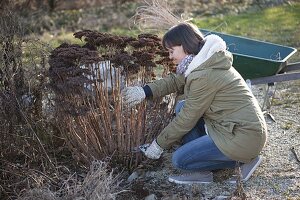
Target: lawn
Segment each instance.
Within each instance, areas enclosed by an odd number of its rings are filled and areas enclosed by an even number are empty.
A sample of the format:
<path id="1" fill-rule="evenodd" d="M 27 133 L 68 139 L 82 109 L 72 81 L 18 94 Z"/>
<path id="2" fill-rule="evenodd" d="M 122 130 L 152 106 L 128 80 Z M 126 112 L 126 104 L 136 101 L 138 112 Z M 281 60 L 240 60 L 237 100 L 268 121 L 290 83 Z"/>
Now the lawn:
<path id="1" fill-rule="evenodd" d="M 287 5 L 270 8 L 256 12 L 244 13 L 236 15 L 221 16 L 215 17 L 195 18 L 193 21 L 197 26 L 202 28 L 225 33 L 242 36 L 255 39 L 293 47 L 298 49 L 299 52 L 300 48 L 300 3 L 292 5 Z M 298 51 L 291 59 L 291 61 L 300 61 L 300 54 Z"/>

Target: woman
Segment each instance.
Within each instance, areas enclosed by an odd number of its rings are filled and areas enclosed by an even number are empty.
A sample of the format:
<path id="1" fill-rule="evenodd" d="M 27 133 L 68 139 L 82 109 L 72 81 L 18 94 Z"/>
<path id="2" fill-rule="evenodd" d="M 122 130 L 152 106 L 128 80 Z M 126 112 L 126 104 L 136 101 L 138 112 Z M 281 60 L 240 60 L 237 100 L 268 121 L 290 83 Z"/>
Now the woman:
<path id="1" fill-rule="evenodd" d="M 198 28 L 189 23 L 180 23 L 169 30 L 163 37 L 162 44 L 169 52 L 169 57 L 178 64 L 176 75 L 172 74 L 164 79 L 157 80 L 142 87 L 137 86 L 125 88 L 122 92 L 124 102 L 132 107 L 145 99 L 158 98 L 176 92 L 184 95 L 185 100 L 178 103 L 176 117 L 163 130 L 151 144 L 143 145 L 142 150 L 146 156 L 152 159 L 159 159 L 164 149 L 170 148 L 176 141 L 182 141 L 183 145 L 174 152 L 172 160 L 174 166 L 184 172 L 181 176 L 169 176 L 169 181 L 183 184 L 212 182 L 212 170 L 230 168 L 234 168 L 237 163 L 242 163 L 241 169 L 244 182 L 248 180 L 261 161 L 259 154 L 266 143 L 267 129 L 263 114 L 257 101 L 240 75 L 232 66 L 232 54 L 226 50 L 226 43 L 218 35 L 210 35 L 204 38 Z"/>

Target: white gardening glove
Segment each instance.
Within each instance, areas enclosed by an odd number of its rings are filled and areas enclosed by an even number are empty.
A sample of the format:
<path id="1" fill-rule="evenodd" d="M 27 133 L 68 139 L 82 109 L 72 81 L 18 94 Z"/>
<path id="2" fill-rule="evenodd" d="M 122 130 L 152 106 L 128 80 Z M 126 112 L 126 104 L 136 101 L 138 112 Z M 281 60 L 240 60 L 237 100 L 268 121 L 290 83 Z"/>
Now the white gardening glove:
<path id="1" fill-rule="evenodd" d="M 151 144 L 145 144 L 140 146 L 140 150 L 144 153 L 145 156 L 151 159 L 159 159 L 162 153 L 163 153 L 163 150 L 157 143 L 155 139 Z"/>
<path id="2" fill-rule="evenodd" d="M 129 107 L 132 107 L 140 103 L 146 98 L 145 93 L 143 88 L 139 86 L 136 86 L 132 87 L 126 87 L 126 88 L 122 90 L 121 94 L 123 98 L 124 103 L 127 104 L 128 104 Z"/>

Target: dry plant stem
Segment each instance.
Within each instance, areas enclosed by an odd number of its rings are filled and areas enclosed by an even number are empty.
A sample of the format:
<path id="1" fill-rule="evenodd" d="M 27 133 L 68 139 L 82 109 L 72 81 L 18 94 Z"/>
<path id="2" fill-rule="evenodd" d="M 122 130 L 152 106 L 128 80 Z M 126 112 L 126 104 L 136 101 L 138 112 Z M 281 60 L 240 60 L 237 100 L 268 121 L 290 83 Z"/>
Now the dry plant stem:
<path id="1" fill-rule="evenodd" d="M 33 129 L 27 118 L 27 117 L 22 110 L 20 110 L 21 114 L 22 114 L 25 121 L 26 121 L 27 125 L 30 129 L 34 135 L 40 145 L 40 146 L 42 149 L 45 155 L 52 167 L 55 167 L 52 161 L 44 147 L 40 139 L 36 133 Z M 14 97 L 16 98 L 16 102 L 17 102 L 20 108 L 21 108 L 21 106 L 17 98 L 18 97 Z"/>
<path id="2" fill-rule="evenodd" d="M 90 111 L 87 115 L 86 120 L 83 121 L 84 123 L 89 125 L 85 131 L 86 136 L 92 138 L 91 141 L 94 144 L 95 150 L 99 149 L 101 153 L 105 153 L 106 154 L 108 153 L 105 148 L 103 148 L 102 149 L 101 144 L 105 144 L 105 141 L 101 135 L 98 134 L 102 132 L 101 131 L 99 128 L 99 126 L 94 126 L 99 123 L 100 119 L 99 121 L 98 116 L 99 116 L 94 108 L 91 104 L 87 103 L 88 104 L 91 106 L 91 110 Z M 81 117 L 84 119 L 85 119 L 85 117 Z"/>
<path id="3" fill-rule="evenodd" d="M 291 150 L 295 157 L 295 158 L 300 165 L 300 155 L 298 155 L 297 148 L 300 148 L 298 146 L 300 145 L 296 145 L 292 147 L 291 146 Z"/>
<path id="4" fill-rule="evenodd" d="M 70 123 L 68 129 L 69 127 L 70 132 L 71 133 L 67 135 L 68 137 L 68 143 L 69 141 L 72 145 L 71 146 L 73 149 L 76 145 L 78 149 L 79 147 L 78 151 L 74 151 L 76 152 L 73 152 L 77 154 L 77 158 L 78 160 L 81 156 L 81 151 L 85 149 L 85 144 L 81 136 L 78 134 L 79 132 L 76 126 L 76 124 L 72 123 Z M 73 119 L 72 117 L 68 117 L 65 119 L 71 122 L 73 121 Z M 84 157 L 85 159 L 83 160 L 87 161 L 88 159 L 85 155 Z M 75 141 L 80 141 L 79 143 Z"/>
<path id="5" fill-rule="evenodd" d="M 132 113 L 130 116 L 129 114 L 131 111 L 130 112 L 126 106 L 122 108 L 126 110 L 124 110 L 124 115 L 123 120 L 124 118 L 124 123 L 123 123 L 125 127 L 126 131 L 125 129 L 125 135 L 127 135 L 128 136 L 127 141 L 127 145 L 129 149 L 127 150 L 131 151 L 130 147 L 134 147 L 133 140 L 133 135 L 131 134 L 132 124 L 132 120 L 131 120 L 133 116 Z"/>
<path id="6" fill-rule="evenodd" d="M 106 147 L 109 146 L 106 143 L 105 137 L 102 136 L 104 135 L 99 135 L 100 132 L 101 134 L 101 130 L 100 130 L 95 127 L 89 127 L 88 131 L 89 130 L 92 130 L 86 133 L 88 136 L 90 132 L 94 133 L 94 140 L 95 140 L 98 142 L 94 145 L 97 145 L 98 148 L 101 152 L 101 154 L 109 155 L 110 149 Z M 99 123 L 99 120 L 97 119 L 93 120 L 88 120 L 88 123 L 91 124 L 95 124 Z M 91 117 L 95 115 L 97 113 L 93 114 L 91 113 L 90 115 Z M 93 130 L 95 131 L 92 131 Z"/>
<path id="7" fill-rule="evenodd" d="M 115 112 L 114 118 L 116 122 L 116 130 L 119 137 L 118 140 L 119 140 L 121 144 L 124 144 L 125 139 L 126 135 L 125 136 L 124 131 L 121 125 L 122 116 L 121 113 L 122 112 L 121 108 L 121 104 L 120 95 L 117 94 L 120 94 L 120 85 L 118 80 L 120 80 L 120 70 L 117 68 L 113 78 L 112 76 L 111 79 L 111 80 L 115 80 L 113 84 L 113 87 L 115 84 L 116 88 L 112 87 L 112 90 L 115 104 L 114 108 L 114 112 Z M 126 148 L 126 145 L 120 145 L 123 147 L 125 147 L 125 152 L 128 152 Z M 112 75 L 112 70 L 111 73 Z"/>
<path id="8" fill-rule="evenodd" d="M 233 197 L 237 197 L 241 199 L 242 200 L 246 200 L 247 198 L 244 187 L 243 188 L 242 175 L 240 167 L 240 165 L 241 164 L 237 163 L 237 168 L 236 166 L 235 171 L 237 176 L 236 185 L 236 189 L 230 197 L 230 199 L 233 199 Z"/>
<path id="9" fill-rule="evenodd" d="M 102 98 L 99 98 L 97 102 L 96 100 L 96 106 L 98 109 L 96 110 L 100 113 L 99 114 L 95 114 L 100 117 L 100 122 L 98 122 L 98 123 L 102 122 L 103 126 L 100 126 L 101 129 L 99 133 L 99 137 L 102 138 L 110 144 L 112 144 L 112 139 L 110 134 L 108 134 L 108 129 L 107 124 L 104 117 L 105 115 L 103 105 Z M 102 85 L 96 84 L 95 90 L 96 92 L 96 96 L 101 96 L 101 94 L 103 90 Z M 108 151 L 110 152 L 110 150 L 108 147 Z M 105 143 L 106 142 L 102 143 L 105 144 Z M 102 134 L 104 135 L 101 135 Z"/>
<path id="10" fill-rule="evenodd" d="M 105 92 L 103 87 L 101 83 L 99 89 L 99 91 L 98 95 L 100 95 L 99 101 L 100 105 L 99 107 L 100 109 L 100 116 L 101 116 L 104 127 L 104 133 L 108 138 L 109 144 L 112 144 L 111 149 L 113 149 L 115 148 L 114 139 L 112 134 L 111 127 L 109 125 L 110 121 L 111 122 L 109 118 L 110 117 L 109 114 L 108 107 L 106 103 L 108 101 L 106 96 L 102 94 L 106 93 Z M 109 152 L 111 152 L 110 150 Z"/>
<path id="11" fill-rule="evenodd" d="M 40 174 L 46 178 L 51 181 L 51 183 L 57 186 L 58 186 L 58 183 L 53 179 L 47 175 L 42 172 L 38 170 L 33 169 L 29 169 L 29 171 L 32 171 L 37 173 Z"/>
<path id="12" fill-rule="evenodd" d="M 81 120 L 82 117 L 78 117 L 79 123 L 83 128 L 84 129 L 83 131 L 84 135 L 83 136 L 85 139 L 85 144 L 93 144 L 91 145 L 86 145 L 86 149 L 87 148 L 85 151 L 90 153 L 93 158 L 93 159 L 97 159 L 94 156 L 98 154 L 97 150 L 101 150 L 96 147 L 100 146 L 98 145 L 96 137 L 94 137 L 95 133 L 95 131 L 91 126 L 92 123 L 86 123 L 90 121 L 89 119 L 90 115 L 89 113 L 86 118 L 87 120 Z M 104 151 L 103 153 L 105 153 Z"/>

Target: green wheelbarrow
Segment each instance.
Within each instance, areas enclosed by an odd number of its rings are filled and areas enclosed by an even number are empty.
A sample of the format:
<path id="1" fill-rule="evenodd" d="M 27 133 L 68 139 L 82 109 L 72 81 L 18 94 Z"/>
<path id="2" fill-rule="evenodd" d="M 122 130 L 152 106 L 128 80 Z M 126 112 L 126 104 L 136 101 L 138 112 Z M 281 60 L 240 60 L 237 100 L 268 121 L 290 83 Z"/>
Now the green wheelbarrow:
<path id="1" fill-rule="evenodd" d="M 236 36 L 217 32 L 213 32 L 203 29 L 199 30 L 205 35 L 214 34 L 218 35 L 226 42 L 228 49 L 233 55 L 233 66 L 242 76 L 248 83 L 251 82 L 251 85 L 269 83 L 279 82 L 300 79 L 300 73 L 290 73 L 300 70 L 300 62 L 294 63 L 288 63 L 287 61 L 297 50 L 294 48 L 261 41 L 250 39 L 244 37 Z"/>
<path id="2" fill-rule="evenodd" d="M 264 98 L 264 102 L 261 109 L 264 109 L 265 104 L 267 101 L 267 108 L 271 107 L 270 106 L 269 95 L 268 97 L 270 86 L 271 86 L 278 82 L 288 81 L 300 79 L 300 62 L 292 63 L 288 63 L 288 59 L 297 51 L 295 48 L 290 47 L 261 41 L 238 36 L 215 32 L 203 29 L 199 30 L 205 35 L 214 34 L 218 35 L 226 42 L 228 49 L 233 55 L 233 66 L 241 75 L 245 80 L 251 89 L 251 85 L 264 84 L 267 86 L 264 90 L 263 94 Z"/>

